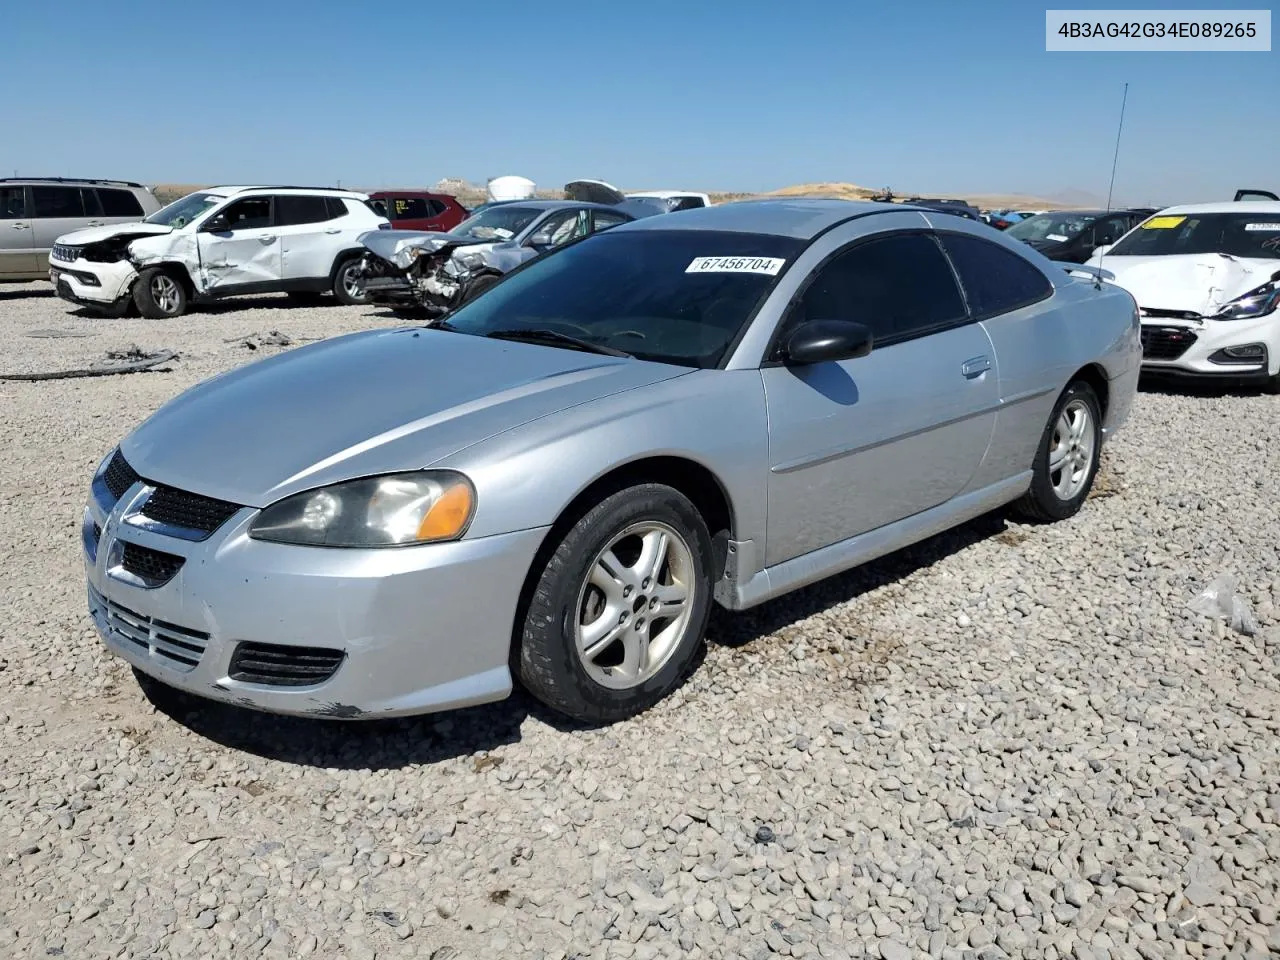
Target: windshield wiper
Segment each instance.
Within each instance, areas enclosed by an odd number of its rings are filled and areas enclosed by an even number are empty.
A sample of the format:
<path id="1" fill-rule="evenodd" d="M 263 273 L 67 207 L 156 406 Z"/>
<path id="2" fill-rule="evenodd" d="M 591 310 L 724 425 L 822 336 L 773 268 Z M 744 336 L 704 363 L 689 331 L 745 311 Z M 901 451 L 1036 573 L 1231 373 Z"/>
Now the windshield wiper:
<path id="1" fill-rule="evenodd" d="M 489 338 L 561 346 L 604 355 L 634 359 L 634 355 L 622 350 L 546 329 L 537 329 L 513 328 L 497 330 L 484 335 Z"/>

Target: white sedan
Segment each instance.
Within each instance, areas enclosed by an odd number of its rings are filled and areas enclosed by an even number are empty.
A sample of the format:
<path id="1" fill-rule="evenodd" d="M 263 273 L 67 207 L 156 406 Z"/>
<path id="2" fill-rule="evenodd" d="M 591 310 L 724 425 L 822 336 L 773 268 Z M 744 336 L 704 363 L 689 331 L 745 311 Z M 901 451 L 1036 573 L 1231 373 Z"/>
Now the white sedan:
<path id="1" fill-rule="evenodd" d="M 1170 375 L 1258 382 L 1280 393 L 1280 223 L 1280 202 L 1244 201 L 1169 207 L 1142 222 L 1111 247 L 1099 247 L 1084 266 L 1101 270 L 1103 278 L 1131 292 L 1140 307 L 1145 371 Z"/>

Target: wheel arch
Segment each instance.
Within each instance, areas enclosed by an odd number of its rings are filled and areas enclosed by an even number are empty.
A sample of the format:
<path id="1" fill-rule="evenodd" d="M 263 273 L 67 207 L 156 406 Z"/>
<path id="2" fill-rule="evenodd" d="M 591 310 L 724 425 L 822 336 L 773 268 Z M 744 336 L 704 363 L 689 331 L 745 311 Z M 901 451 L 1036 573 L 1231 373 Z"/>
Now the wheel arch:
<path id="1" fill-rule="evenodd" d="M 585 484 L 560 510 L 544 537 L 530 564 L 520 591 L 511 636 L 511 658 L 518 657 L 522 625 L 543 568 L 569 529 L 592 507 L 614 493 L 644 483 L 660 483 L 671 487 L 689 498 L 704 519 L 712 538 L 713 552 L 712 586 L 723 574 L 728 543 L 735 529 L 733 503 L 721 479 L 705 465 L 691 458 L 675 454 L 650 454 L 614 466 Z"/>
<path id="2" fill-rule="evenodd" d="M 1068 380 L 1064 390 L 1073 382 L 1082 381 L 1089 384 L 1093 389 L 1098 398 L 1102 422 L 1105 423 L 1109 406 L 1110 382 L 1105 370 L 1098 363 L 1090 363 L 1076 371 Z"/>
<path id="3" fill-rule="evenodd" d="M 186 263 L 180 260 L 162 259 L 135 265 L 139 276 L 134 278 L 133 283 L 147 270 L 158 269 L 174 276 L 183 286 L 189 300 L 194 299 L 199 293 Z"/>
<path id="4" fill-rule="evenodd" d="M 349 260 L 356 259 L 363 257 L 367 251 L 363 246 L 346 247 L 338 251 L 335 255 L 330 269 L 329 278 L 330 285 L 332 285 L 336 280 L 339 269 Z"/>

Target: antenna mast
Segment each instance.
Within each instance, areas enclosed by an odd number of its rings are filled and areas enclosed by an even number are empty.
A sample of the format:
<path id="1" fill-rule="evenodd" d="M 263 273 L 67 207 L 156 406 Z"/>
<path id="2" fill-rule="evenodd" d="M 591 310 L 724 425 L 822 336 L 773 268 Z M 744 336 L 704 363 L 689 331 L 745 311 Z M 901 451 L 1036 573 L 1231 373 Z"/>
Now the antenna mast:
<path id="1" fill-rule="evenodd" d="M 1106 208 L 1108 212 L 1111 208 L 1113 190 L 1119 151 L 1121 135 L 1123 129 L 1123 125 L 1127 95 L 1128 81 L 1124 85 L 1120 115 L 1113 160 L 1113 164 L 1108 192 Z"/>
<path id="2" fill-rule="evenodd" d="M 1111 211 L 1113 192 L 1116 172 L 1127 97 L 1128 82 L 1125 82 L 1122 97 L 1122 102 L 1113 158 L 1113 163 L 1109 185 L 1106 206 L 1106 212 Z M 1095 289 L 1101 289 L 1102 279 L 1102 266 L 1105 250 L 1098 255 L 1097 273 L 1094 279 Z"/>

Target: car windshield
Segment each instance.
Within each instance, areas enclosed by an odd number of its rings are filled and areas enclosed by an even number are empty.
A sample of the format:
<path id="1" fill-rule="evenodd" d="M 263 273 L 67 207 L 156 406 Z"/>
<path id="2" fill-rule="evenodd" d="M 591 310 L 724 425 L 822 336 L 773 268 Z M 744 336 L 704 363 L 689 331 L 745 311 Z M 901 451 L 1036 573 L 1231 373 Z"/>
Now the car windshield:
<path id="1" fill-rule="evenodd" d="M 1006 235 L 1025 241 L 1048 240 L 1054 242 L 1066 242 L 1077 236 L 1087 228 L 1097 219 L 1096 215 L 1086 215 L 1067 213 L 1053 213 L 1032 216 L 1015 223 L 1007 229 Z"/>
<path id="2" fill-rule="evenodd" d="M 445 328 L 479 336 L 530 330 L 548 331 L 628 353 L 640 359 L 697 367 L 715 367 L 776 282 L 781 269 L 802 251 L 804 243 L 794 238 L 734 232 L 616 229 L 599 233 L 533 261 L 450 315 Z"/>
<path id="3" fill-rule="evenodd" d="M 509 205 L 505 203 L 486 208 L 465 220 L 449 232 L 453 235 L 461 236 L 474 240 L 497 241 L 511 240 L 532 223 L 543 211 L 537 208 Z"/>
<path id="4" fill-rule="evenodd" d="M 178 228 L 192 222 L 205 211 L 225 198 L 216 194 L 204 193 L 193 193 L 169 204 L 145 219 L 144 222 Z"/>
<path id="5" fill-rule="evenodd" d="M 1108 256 L 1147 256 L 1201 254 L 1223 254 L 1244 258 L 1280 259 L 1280 212 L 1268 214 L 1231 212 L 1181 215 L 1159 215 L 1149 218 L 1112 248 Z"/>

